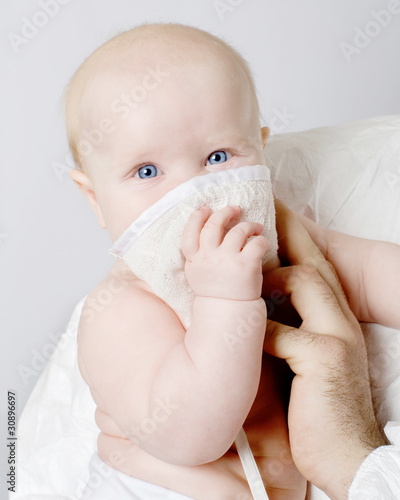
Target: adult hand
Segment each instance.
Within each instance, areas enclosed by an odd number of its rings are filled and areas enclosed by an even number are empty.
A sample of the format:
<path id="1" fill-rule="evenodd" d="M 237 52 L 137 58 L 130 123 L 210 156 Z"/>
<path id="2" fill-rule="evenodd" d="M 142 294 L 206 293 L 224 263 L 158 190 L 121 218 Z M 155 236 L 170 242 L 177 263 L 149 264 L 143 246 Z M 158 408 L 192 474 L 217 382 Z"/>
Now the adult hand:
<path id="1" fill-rule="evenodd" d="M 295 215 L 280 202 L 276 202 L 277 226 L 281 256 L 292 265 L 264 274 L 263 296 L 279 289 L 290 298 L 302 321 L 299 328 L 268 321 L 264 347 L 265 351 L 279 358 L 285 359 L 295 375 L 292 383 L 288 413 L 289 439 L 294 462 L 304 477 L 322 490 L 332 499 L 346 499 L 349 487 L 358 468 L 368 454 L 376 448 L 386 443 L 380 432 L 374 414 L 369 381 L 366 349 L 361 329 L 358 322 L 350 309 L 333 267 L 323 256 Z"/>

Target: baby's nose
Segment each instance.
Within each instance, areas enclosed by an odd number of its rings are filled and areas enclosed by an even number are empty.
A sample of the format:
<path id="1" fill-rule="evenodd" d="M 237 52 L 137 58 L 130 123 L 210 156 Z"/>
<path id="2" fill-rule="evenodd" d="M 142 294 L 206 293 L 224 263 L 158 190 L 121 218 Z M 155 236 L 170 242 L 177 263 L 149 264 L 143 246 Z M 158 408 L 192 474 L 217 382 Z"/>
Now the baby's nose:
<path id="1" fill-rule="evenodd" d="M 176 185 L 178 185 L 190 180 L 195 177 L 202 176 L 207 174 L 209 173 L 204 167 L 202 168 L 195 168 L 189 169 L 189 168 L 183 172 L 179 173 L 175 178 Z"/>

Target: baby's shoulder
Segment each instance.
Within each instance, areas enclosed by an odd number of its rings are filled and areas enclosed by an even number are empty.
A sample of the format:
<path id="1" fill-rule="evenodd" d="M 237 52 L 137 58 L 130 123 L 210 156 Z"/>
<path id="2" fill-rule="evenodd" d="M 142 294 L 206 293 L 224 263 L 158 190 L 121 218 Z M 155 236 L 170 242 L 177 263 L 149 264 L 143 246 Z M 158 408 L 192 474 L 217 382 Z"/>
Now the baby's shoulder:
<path id="1" fill-rule="evenodd" d="M 83 306 L 80 324 L 80 330 L 84 329 L 86 330 L 93 326 L 103 323 L 109 318 L 114 318 L 124 313 L 129 305 L 129 311 L 133 312 L 137 308 L 141 309 L 150 303 L 154 306 L 160 300 L 144 282 L 136 277 L 122 261 L 117 261 L 100 283 L 88 294 Z"/>
<path id="2" fill-rule="evenodd" d="M 104 376 L 104 372 L 109 373 L 118 372 L 119 367 L 126 362 L 130 365 L 140 366 L 145 357 L 143 353 L 147 352 L 149 355 L 157 355 L 157 348 L 153 346 L 165 346 L 165 340 L 171 338 L 175 341 L 177 334 L 185 335 L 182 326 L 173 310 L 154 294 L 151 289 L 122 264 L 118 262 L 98 285 L 88 294 L 83 307 L 78 329 L 78 363 L 83 377 L 92 389 L 101 386 Z"/>

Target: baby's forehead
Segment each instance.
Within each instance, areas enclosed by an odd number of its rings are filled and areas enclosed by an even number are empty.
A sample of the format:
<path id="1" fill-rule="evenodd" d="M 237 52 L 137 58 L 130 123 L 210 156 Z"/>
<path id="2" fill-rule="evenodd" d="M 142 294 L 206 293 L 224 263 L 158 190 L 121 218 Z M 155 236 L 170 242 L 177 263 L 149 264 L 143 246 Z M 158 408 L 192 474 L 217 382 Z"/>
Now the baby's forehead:
<path id="1" fill-rule="evenodd" d="M 99 122 L 107 129 L 107 124 L 117 116 L 122 122 L 127 113 L 131 116 L 131 111 L 137 106 L 148 109 L 147 103 L 151 101 L 160 105 L 156 110 L 163 109 L 163 99 L 178 101 L 186 100 L 195 93 L 186 89 L 196 88 L 198 92 L 192 102 L 196 102 L 199 94 L 211 95 L 223 102 L 231 101 L 239 107 L 242 102 L 258 116 L 258 104 L 252 77 L 246 62 L 234 49 L 218 38 L 195 28 L 179 25 L 149 25 L 134 29 L 116 36 L 96 50 L 79 68 L 70 82 L 66 94 L 66 116 L 68 137 L 71 149 L 78 163 L 82 160 L 77 146 L 83 133 L 92 127 L 99 128 Z M 187 108 L 193 107 L 191 102 Z"/>
<path id="2" fill-rule="evenodd" d="M 178 39 L 171 41 L 156 38 L 142 43 L 138 40 L 133 43 L 120 44 L 107 51 L 98 54 L 94 63 L 87 73 L 93 81 L 104 76 L 110 77 L 117 76 L 143 79 L 148 73 L 154 74 L 154 68 L 163 67 L 173 73 L 181 76 L 185 74 L 189 76 L 200 69 L 208 74 L 214 74 L 216 78 L 222 74 L 237 78 L 243 71 L 239 60 L 234 57 L 221 47 L 208 41 L 196 40 Z"/>
<path id="3" fill-rule="evenodd" d="M 82 112 L 88 117 L 100 111 L 104 114 L 103 108 L 110 109 L 117 100 L 121 102 L 134 107 L 150 97 L 160 96 L 171 89 L 181 87 L 183 83 L 187 85 L 206 88 L 212 86 L 214 91 L 222 94 L 234 86 L 248 89 L 245 77 L 238 63 L 212 45 L 198 46 L 196 50 L 194 45 L 190 47 L 177 42 L 170 47 L 160 42 L 154 41 L 150 47 L 141 45 L 124 47 L 116 47 L 112 56 L 108 53 L 97 59 L 96 64 L 87 74 L 87 79 L 82 100 Z"/>

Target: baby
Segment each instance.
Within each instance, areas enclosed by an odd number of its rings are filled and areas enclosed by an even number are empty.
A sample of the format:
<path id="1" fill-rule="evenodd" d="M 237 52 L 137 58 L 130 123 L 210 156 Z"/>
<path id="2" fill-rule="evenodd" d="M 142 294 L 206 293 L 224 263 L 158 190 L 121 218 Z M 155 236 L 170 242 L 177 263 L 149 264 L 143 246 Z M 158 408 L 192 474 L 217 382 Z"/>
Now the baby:
<path id="1" fill-rule="evenodd" d="M 78 357 L 80 369 L 97 406 L 95 418 L 100 430 L 97 453 L 104 462 L 123 473 L 196 499 L 249 499 L 249 488 L 233 442 L 243 424 L 271 499 L 305 499 L 306 484 L 291 461 L 285 426 L 275 425 L 277 432 L 270 436 L 274 423 L 285 419 L 285 411 L 274 389 L 271 359 L 262 353 L 267 313 L 262 294 L 263 275 L 262 260 L 271 243 L 262 235 L 263 225 L 253 221 L 239 222 L 242 207 L 227 206 L 213 212 L 205 205 L 192 212 L 185 226 L 181 242 L 187 280 L 194 293 L 192 317 L 189 327 L 147 284 L 132 273 L 123 260 L 117 260 L 111 271 L 87 297 L 78 331 Z M 168 25 L 145 25 L 116 36 L 93 53 L 76 72 L 67 90 L 66 114 L 69 143 L 78 167 L 70 173 L 94 211 L 100 224 L 115 242 L 135 220 L 173 189 L 194 177 L 252 165 L 265 165 L 264 149 L 270 130 L 260 127 L 258 104 L 253 81 L 245 61 L 232 48 L 214 36 L 189 26 Z M 379 269 L 365 266 L 391 259 L 400 271 L 398 252 L 394 247 L 324 230 L 302 218 L 310 234 L 336 268 L 358 320 L 400 324 L 395 285 L 384 282 Z M 258 317 L 244 343 L 232 350 L 226 349 L 225 335 L 236 334 L 238 321 Z M 120 283 L 111 303 L 94 314 L 90 304 L 104 290 L 114 290 L 116 277 Z M 282 468 L 280 474 L 271 474 L 270 462 L 278 457 Z M 139 431 L 146 426 L 152 426 L 145 435 Z"/>

